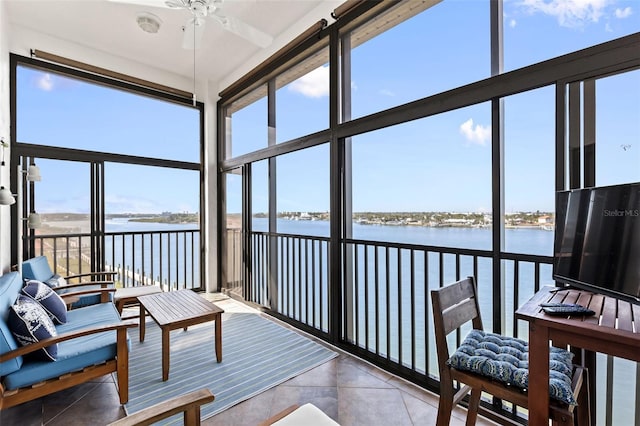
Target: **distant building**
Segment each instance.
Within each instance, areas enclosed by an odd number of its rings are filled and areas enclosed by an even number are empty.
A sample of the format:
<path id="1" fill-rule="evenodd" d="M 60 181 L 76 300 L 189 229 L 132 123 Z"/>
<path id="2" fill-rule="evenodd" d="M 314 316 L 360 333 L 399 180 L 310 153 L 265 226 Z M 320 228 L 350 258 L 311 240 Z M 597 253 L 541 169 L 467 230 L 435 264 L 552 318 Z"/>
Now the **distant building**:
<path id="1" fill-rule="evenodd" d="M 550 224 L 553 223 L 553 219 L 552 217 L 547 215 L 548 216 L 542 216 L 538 217 L 538 224 L 542 225 L 546 224 Z"/>

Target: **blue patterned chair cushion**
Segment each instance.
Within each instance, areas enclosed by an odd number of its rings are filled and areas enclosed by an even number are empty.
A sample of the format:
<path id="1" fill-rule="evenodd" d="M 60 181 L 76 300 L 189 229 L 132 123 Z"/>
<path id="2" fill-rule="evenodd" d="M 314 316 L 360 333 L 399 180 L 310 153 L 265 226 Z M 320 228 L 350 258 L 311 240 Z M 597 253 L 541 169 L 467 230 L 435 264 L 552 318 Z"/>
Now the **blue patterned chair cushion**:
<path id="1" fill-rule="evenodd" d="M 40 304 L 48 314 L 52 320 L 58 324 L 64 324 L 67 320 L 67 311 L 66 304 L 58 294 L 47 285 L 37 280 L 29 280 L 21 291 L 25 295 L 29 296 Z"/>
<path id="2" fill-rule="evenodd" d="M 51 319 L 39 303 L 27 296 L 20 295 L 9 311 L 8 320 L 8 325 L 18 344 L 24 346 L 50 337 L 57 336 L 57 332 Z M 57 343 L 30 354 L 35 359 L 46 361 L 55 361 L 57 356 Z"/>
<path id="3" fill-rule="evenodd" d="M 461 345 L 446 363 L 453 368 L 473 372 L 522 389 L 528 389 L 528 343 L 522 340 L 473 329 L 467 336 Z M 572 391 L 572 364 L 573 354 L 560 348 L 550 347 L 550 371 L 549 390 L 551 398 L 573 405 L 577 404 Z"/>

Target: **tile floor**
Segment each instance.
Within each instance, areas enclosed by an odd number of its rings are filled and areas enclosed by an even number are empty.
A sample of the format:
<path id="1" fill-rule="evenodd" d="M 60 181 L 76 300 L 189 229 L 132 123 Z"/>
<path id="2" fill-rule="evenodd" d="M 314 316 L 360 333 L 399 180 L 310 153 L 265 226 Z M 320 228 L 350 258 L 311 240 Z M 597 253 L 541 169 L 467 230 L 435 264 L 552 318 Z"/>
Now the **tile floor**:
<path id="1" fill-rule="evenodd" d="M 339 356 L 326 363 L 201 422 L 204 426 L 225 425 L 253 425 L 294 404 L 312 403 L 342 425 L 434 425 L 437 413 L 438 396 L 338 350 Z M 15 425 L 24 426 L 46 425 L 50 426 L 95 425 L 105 425 L 126 415 L 119 404 L 116 387 L 110 374 L 96 381 L 83 384 L 31 402 L 0 411 L 0 425 L 5 426 Z M 254 311 L 248 306 L 220 295 L 209 295 L 227 312 Z M 452 417 L 451 425 L 463 425 L 466 414 L 465 409 L 457 408 Z M 481 426 L 495 424 L 479 416 L 477 424 Z"/>

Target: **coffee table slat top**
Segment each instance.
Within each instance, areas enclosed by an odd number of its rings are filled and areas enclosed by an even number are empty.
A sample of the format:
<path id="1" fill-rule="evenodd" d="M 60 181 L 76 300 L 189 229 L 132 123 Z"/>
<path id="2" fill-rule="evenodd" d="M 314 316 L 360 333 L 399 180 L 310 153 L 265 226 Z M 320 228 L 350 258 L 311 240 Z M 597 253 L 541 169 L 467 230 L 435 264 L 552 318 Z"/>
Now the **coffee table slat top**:
<path id="1" fill-rule="evenodd" d="M 218 315 L 224 312 L 224 310 L 190 290 L 179 290 L 142 296 L 138 298 L 139 301 L 158 324 L 160 326 L 172 325 L 177 326 L 182 324 L 189 325 L 195 320 L 196 323 L 204 322 L 205 317 L 213 319 Z"/>

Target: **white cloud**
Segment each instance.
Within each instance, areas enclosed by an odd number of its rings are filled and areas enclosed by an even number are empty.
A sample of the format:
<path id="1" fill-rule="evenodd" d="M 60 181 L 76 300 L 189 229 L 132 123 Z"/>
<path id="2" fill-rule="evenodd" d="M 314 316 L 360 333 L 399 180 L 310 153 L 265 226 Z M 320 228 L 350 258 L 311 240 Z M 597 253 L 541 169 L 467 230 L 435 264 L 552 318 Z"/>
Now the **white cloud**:
<path id="1" fill-rule="evenodd" d="M 556 18 L 561 26 L 570 27 L 579 27 L 589 22 L 598 22 L 604 13 L 604 9 L 612 0 L 522 0 L 521 5 L 525 7 L 532 13 L 540 12 Z"/>
<path id="2" fill-rule="evenodd" d="M 491 138 L 491 127 L 478 124 L 474 125 L 473 120 L 471 118 L 459 126 L 460 133 L 464 135 L 466 139 L 472 143 L 477 144 L 483 146 L 487 144 Z"/>
<path id="3" fill-rule="evenodd" d="M 358 89 L 358 87 L 356 83 L 354 82 L 356 81 L 352 81 L 351 84 L 351 89 L 354 91 Z"/>
<path id="4" fill-rule="evenodd" d="M 517 23 L 515 19 L 511 19 L 509 22 L 509 27 L 514 28 L 516 27 Z"/>
<path id="5" fill-rule="evenodd" d="M 322 66 L 310 72 L 293 82 L 291 84 L 289 89 L 308 97 L 315 98 L 325 97 L 329 95 L 329 66 Z"/>
<path id="6" fill-rule="evenodd" d="M 380 91 L 379 89 L 379 94 L 386 96 L 393 97 L 395 96 L 395 93 L 387 89 L 381 89 Z"/>
<path id="7" fill-rule="evenodd" d="M 630 6 L 627 7 L 623 9 L 618 8 L 615 10 L 615 14 L 616 18 L 623 19 L 628 17 L 632 14 L 632 10 Z"/>
<path id="8" fill-rule="evenodd" d="M 54 89 L 54 84 L 52 76 L 48 73 L 43 73 L 38 79 L 36 83 L 38 87 L 42 90 L 46 91 L 50 91 Z"/>

